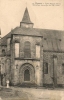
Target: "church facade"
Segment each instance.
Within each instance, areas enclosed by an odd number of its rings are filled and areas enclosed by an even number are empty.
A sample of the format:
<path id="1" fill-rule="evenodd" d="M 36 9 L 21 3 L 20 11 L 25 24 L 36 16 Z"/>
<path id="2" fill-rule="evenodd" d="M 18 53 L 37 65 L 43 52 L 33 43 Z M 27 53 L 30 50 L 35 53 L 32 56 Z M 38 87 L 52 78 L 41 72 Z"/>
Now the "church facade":
<path id="1" fill-rule="evenodd" d="M 28 12 L 28 9 L 26 8 L 24 13 L 22 21 L 20 22 L 20 26 L 15 28 L 8 33 L 7 35 L 0 39 L 0 79 L 1 85 L 6 85 L 6 80 L 9 80 L 12 85 L 20 85 L 27 84 L 39 86 L 44 86 L 48 85 L 48 86 L 52 85 L 57 86 L 64 86 L 64 44 L 64 31 L 53 30 L 45 29 L 33 28 L 34 23 L 32 23 Z"/>

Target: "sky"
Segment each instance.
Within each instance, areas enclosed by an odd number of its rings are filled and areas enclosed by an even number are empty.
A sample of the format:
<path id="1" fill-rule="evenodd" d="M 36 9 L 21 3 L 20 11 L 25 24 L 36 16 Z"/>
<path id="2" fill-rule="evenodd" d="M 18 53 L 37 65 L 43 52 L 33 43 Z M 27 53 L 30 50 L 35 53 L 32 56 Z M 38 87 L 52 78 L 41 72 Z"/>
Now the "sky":
<path id="1" fill-rule="evenodd" d="M 34 28 L 50 29 L 59 30 L 64 30 L 64 26 L 63 13 L 64 6 L 63 5 L 63 0 L 0 0 L 0 23 L 1 35 L 2 37 L 7 34 L 12 30 L 10 29 L 13 29 L 18 26 L 20 26 L 20 22 L 22 21 L 22 19 L 26 6 L 28 9 L 28 10 L 30 17 L 31 20 L 34 24 Z"/>

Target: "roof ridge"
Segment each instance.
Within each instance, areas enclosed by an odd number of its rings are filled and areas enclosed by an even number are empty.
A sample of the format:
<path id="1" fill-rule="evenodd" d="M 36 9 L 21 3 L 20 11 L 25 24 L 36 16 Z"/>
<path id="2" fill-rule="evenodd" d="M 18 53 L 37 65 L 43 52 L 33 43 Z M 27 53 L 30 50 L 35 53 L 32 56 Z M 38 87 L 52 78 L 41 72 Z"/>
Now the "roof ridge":
<path id="1" fill-rule="evenodd" d="M 34 28 L 32 29 L 43 30 L 55 31 L 63 31 L 64 33 L 64 30 L 61 30 L 49 29 L 38 28 Z"/>

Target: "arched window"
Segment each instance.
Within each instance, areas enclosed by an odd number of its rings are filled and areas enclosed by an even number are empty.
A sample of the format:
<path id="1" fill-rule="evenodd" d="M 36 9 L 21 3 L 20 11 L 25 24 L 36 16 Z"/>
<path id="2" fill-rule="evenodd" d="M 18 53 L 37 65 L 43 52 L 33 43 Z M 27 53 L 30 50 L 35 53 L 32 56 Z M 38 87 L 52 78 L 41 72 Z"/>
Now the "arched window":
<path id="1" fill-rule="evenodd" d="M 30 73 L 28 69 L 26 69 L 24 73 L 24 81 L 30 81 Z"/>
<path id="2" fill-rule="evenodd" d="M 48 74 L 48 63 L 46 62 L 44 62 L 44 74 Z"/>
<path id="3" fill-rule="evenodd" d="M 31 58 L 31 45 L 29 41 L 26 41 L 24 44 L 24 57 L 27 58 Z"/>
<path id="4" fill-rule="evenodd" d="M 5 49 L 2 49 L 2 53 L 5 53 Z"/>
<path id="5" fill-rule="evenodd" d="M 5 49 L 2 49 L 2 54 L 5 55 Z"/>

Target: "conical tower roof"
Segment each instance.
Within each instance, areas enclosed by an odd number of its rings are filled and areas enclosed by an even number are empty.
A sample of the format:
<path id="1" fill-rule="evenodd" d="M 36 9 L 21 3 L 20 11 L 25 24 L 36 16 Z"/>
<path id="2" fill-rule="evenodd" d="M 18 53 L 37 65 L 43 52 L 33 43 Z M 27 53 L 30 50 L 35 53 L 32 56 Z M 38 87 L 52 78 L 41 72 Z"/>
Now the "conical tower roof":
<path id="1" fill-rule="evenodd" d="M 24 23 L 32 23 L 30 19 L 29 13 L 27 7 L 26 7 L 23 17 L 21 22 Z"/>

